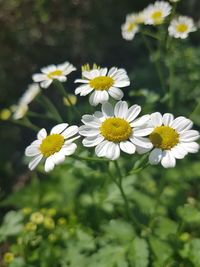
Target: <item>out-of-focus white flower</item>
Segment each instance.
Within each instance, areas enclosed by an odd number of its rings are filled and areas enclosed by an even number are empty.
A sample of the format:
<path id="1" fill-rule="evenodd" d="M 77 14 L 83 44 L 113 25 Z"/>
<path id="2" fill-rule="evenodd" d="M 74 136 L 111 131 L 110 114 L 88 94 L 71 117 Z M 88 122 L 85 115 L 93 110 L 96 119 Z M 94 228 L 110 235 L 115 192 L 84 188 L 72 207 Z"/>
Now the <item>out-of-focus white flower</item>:
<path id="1" fill-rule="evenodd" d="M 153 4 L 151 4 L 143 11 L 144 17 L 144 24 L 154 25 L 163 23 L 164 19 L 170 14 L 171 10 L 171 6 L 168 2 L 162 1 L 157 1 Z"/>
<path id="2" fill-rule="evenodd" d="M 79 94 L 82 96 L 88 95 L 90 92 L 94 91 L 91 95 L 89 99 L 90 104 L 94 106 L 98 105 L 99 103 L 103 103 L 108 101 L 109 97 L 109 95 L 115 99 L 120 100 L 123 96 L 124 95 L 121 89 L 118 88 L 123 87 L 125 87 L 131 84 L 130 83 L 127 73 L 124 69 L 119 69 L 115 67 L 113 67 L 109 70 L 109 72 L 107 68 L 96 69 L 89 71 L 83 71 L 82 74 L 83 79 L 79 79 L 75 80 L 75 83 L 82 83 L 84 84 L 75 89 L 75 94 Z"/>
<path id="3" fill-rule="evenodd" d="M 13 115 L 13 119 L 16 120 L 20 119 L 24 117 L 28 110 L 28 105 L 22 103 L 22 104 L 17 105 L 16 109 Z"/>
<path id="4" fill-rule="evenodd" d="M 195 26 L 193 19 L 189 17 L 185 16 L 181 16 L 176 19 L 174 19 L 172 20 L 168 29 L 169 35 L 175 37 L 175 38 L 179 38 L 183 39 L 187 38 L 190 32 L 193 32 L 197 30 L 197 28 Z"/>
<path id="5" fill-rule="evenodd" d="M 158 112 L 154 112 L 151 116 L 149 123 L 148 122 L 149 127 L 154 127 L 154 130 L 149 134 L 149 139 L 155 148 L 150 152 L 149 159 L 150 164 L 155 165 L 161 162 L 162 166 L 166 168 L 174 167 L 176 164 L 176 159 L 181 159 L 185 157 L 189 153 L 194 153 L 198 152 L 199 148 L 199 144 L 193 141 L 197 140 L 200 137 L 199 132 L 195 130 L 191 130 L 193 125 L 192 121 L 182 116 L 178 117 L 175 120 L 173 115 L 169 113 L 165 113 L 163 116 Z"/>
<path id="6" fill-rule="evenodd" d="M 77 146 L 73 141 L 80 137 L 78 136 L 74 137 L 70 139 L 67 139 L 77 134 L 78 130 L 78 127 L 74 125 L 69 127 L 67 123 L 62 123 L 53 127 L 49 136 L 44 128 L 39 131 L 37 135 L 37 139 L 28 146 L 25 151 L 25 155 L 29 157 L 33 157 L 29 164 L 29 169 L 32 170 L 37 166 L 43 157 L 47 158 L 46 159 L 45 164 L 45 171 L 47 172 L 53 170 L 54 166 L 61 163 L 65 160 L 65 156 L 68 156 L 74 153 L 77 147 Z"/>
<path id="7" fill-rule="evenodd" d="M 134 14 L 130 14 L 126 16 L 126 20 L 124 24 L 123 23 L 121 27 L 122 33 L 122 37 L 126 40 L 132 40 L 134 37 L 136 33 L 137 33 L 139 28 L 136 22 L 137 19 L 136 14 L 132 13 Z"/>
<path id="8" fill-rule="evenodd" d="M 71 73 L 71 72 L 76 70 L 76 69 L 73 65 L 66 61 L 62 64 L 56 65 L 50 65 L 46 67 L 41 68 L 41 72 L 43 73 L 33 74 L 32 78 L 34 82 L 39 82 L 41 87 L 44 88 L 48 88 L 53 81 L 55 79 L 61 81 L 59 82 L 64 82 L 68 79 L 67 78 L 66 76 Z"/>
<path id="9" fill-rule="evenodd" d="M 134 154 L 136 150 L 136 146 L 140 145 L 146 148 L 152 149 L 153 145 L 151 143 L 148 138 L 143 138 L 152 132 L 153 127 L 144 126 L 149 119 L 150 115 L 145 115 L 137 118 L 142 108 L 138 105 L 134 105 L 129 108 L 126 101 L 118 101 L 114 108 L 109 102 L 102 104 L 102 112 L 95 112 L 94 115 L 85 115 L 82 117 L 82 121 L 85 125 L 81 126 L 79 129 L 79 133 L 87 138 L 83 138 L 83 145 L 87 147 L 92 147 L 96 146 L 95 152 L 98 157 L 105 157 L 110 159 L 115 160 L 120 157 L 120 150 L 126 153 L 130 154 Z"/>

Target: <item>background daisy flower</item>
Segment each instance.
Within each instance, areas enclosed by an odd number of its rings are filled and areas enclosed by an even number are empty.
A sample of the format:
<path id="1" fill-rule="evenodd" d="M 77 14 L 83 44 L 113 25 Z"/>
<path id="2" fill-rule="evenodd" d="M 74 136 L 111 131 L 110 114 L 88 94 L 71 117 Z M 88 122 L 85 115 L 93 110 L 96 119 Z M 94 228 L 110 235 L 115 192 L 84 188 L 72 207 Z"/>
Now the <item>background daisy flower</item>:
<path id="1" fill-rule="evenodd" d="M 29 157 L 33 157 L 28 166 L 30 170 L 33 170 L 39 163 L 44 156 L 46 158 L 45 165 L 45 171 L 47 172 L 53 170 L 54 166 L 64 161 L 65 157 L 74 153 L 77 147 L 77 146 L 73 141 L 80 137 L 78 136 L 74 137 L 70 139 L 66 140 L 65 139 L 69 138 L 75 135 L 78 131 L 78 127 L 74 125 L 69 127 L 67 123 L 62 123 L 53 127 L 49 136 L 44 128 L 39 131 L 37 135 L 37 140 L 31 143 L 31 145 L 27 147 L 25 151 L 25 155 Z"/>
<path id="2" fill-rule="evenodd" d="M 88 94 L 93 91 L 94 91 L 90 96 L 89 101 L 91 105 L 95 106 L 101 103 L 107 102 L 109 98 L 109 95 L 115 99 L 120 100 L 123 96 L 124 95 L 121 89 L 118 88 L 123 87 L 130 86 L 130 82 L 127 74 L 125 70 L 123 69 L 119 69 L 115 67 L 113 67 L 109 70 L 109 72 L 107 68 L 96 69 L 89 71 L 83 71 L 82 73 L 83 79 L 79 79 L 75 80 L 75 83 L 81 83 L 85 84 L 80 86 L 75 90 L 75 94 L 79 94 L 82 96 L 84 96 Z"/>
<path id="3" fill-rule="evenodd" d="M 149 136 L 149 140 L 150 140 L 154 147 L 149 156 L 149 160 L 150 164 L 155 165 L 161 162 L 161 165 L 166 168 L 174 167 L 176 164 L 176 159 L 181 159 L 185 157 L 189 153 L 196 153 L 199 149 L 199 145 L 195 142 L 193 142 L 199 138 L 199 132 L 195 130 L 191 130 L 193 125 L 192 121 L 182 116 L 178 117 L 175 120 L 173 115 L 169 113 L 165 113 L 163 116 L 158 112 L 154 112 L 156 113 L 151 114 L 151 119 L 150 117 L 149 125 L 155 128 Z"/>
<path id="4" fill-rule="evenodd" d="M 41 68 L 41 72 L 43 73 L 33 74 L 32 78 L 34 82 L 40 82 L 40 86 L 43 88 L 46 88 L 50 86 L 50 85 L 53 81 L 55 79 L 59 80 L 60 82 L 64 82 L 68 79 L 67 78 L 66 76 L 71 73 L 71 72 L 76 70 L 76 69 L 73 65 L 66 61 L 62 64 L 57 65 L 50 65 L 46 67 Z"/>
<path id="5" fill-rule="evenodd" d="M 138 31 L 139 28 L 137 24 L 138 18 L 137 14 L 133 13 L 134 14 L 130 14 L 126 16 L 126 20 L 124 24 L 121 27 L 122 33 L 122 37 L 126 40 L 131 40 L 133 39 L 135 35 Z"/>
<path id="6" fill-rule="evenodd" d="M 143 11 L 144 17 L 144 24 L 154 25 L 163 23 L 164 19 L 169 15 L 171 10 L 171 6 L 168 2 L 162 1 L 157 1 L 153 4 L 151 4 Z"/>
<path id="7" fill-rule="evenodd" d="M 197 30 L 197 28 L 195 27 L 193 19 L 189 17 L 185 16 L 181 16 L 176 19 L 172 20 L 168 29 L 169 35 L 175 37 L 175 38 L 179 38 L 183 39 L 187 38 L 190 32 L 193 32 Z"/>
<path id="8" fill-rule="evenodd" d="M 149 119 L 150 115 L 145 115 L 137 119 L 136 119 L 141 111 L 141 107 L 138 105 L 134 105 L 129 108 L 126 101 L 119 101 L 114 107 L 109 103 L 103 103 L 101 112 L 95 112 L 94 115 L 85 115 L 82 117 L 82 121 L 85 125 L 81 126 L 79 129 L 79 133 L 87 138 L 83 138 L 83 145 L 87 147 L 92 147 L 96 145 L 95 152 L 98 157 L 105 157 L 110 159 L 115 160 L 120 156 L 120 150 L 126 153 L 131 154 L 135 153 L 137 144 L 142 144 L 142 146 L 146 146 L 152 148 L 152 144 L 147 140 L 149 139 L 142 137 L 150 134 L 154 128 L 150 127 L 142 127 Z"/>

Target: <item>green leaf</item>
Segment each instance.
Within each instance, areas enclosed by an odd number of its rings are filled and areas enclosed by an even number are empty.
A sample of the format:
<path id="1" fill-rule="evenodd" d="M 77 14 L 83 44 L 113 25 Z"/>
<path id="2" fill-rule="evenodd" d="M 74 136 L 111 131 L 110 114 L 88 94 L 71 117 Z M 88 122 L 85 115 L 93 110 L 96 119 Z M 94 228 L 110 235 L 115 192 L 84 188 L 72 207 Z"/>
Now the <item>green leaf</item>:
<path id="1" fill-rule="evenodd" d="M 195 266 L 200 266 L 200 255 L 199 250 L 200 252 L 200 239 L 196 239 L 198 238 L 194 239 L 185 244 L 183 249 L 184 250 L 180 251 L 181 256 L 185 259 L 186 258 L 190 260 L 194 265 Z"/>
<path id="2" fill-rule="evenodd" d="M 131 243 L 130 248 L 129 246 L 128 256 L 130 263 L 131 266 L 134 267 L 147 267 L 149 263 L 149 251 L 147 241 L 144 239 L 143 239 L 136 237 Z"/>
<path id="3" fill-rule="evenodd" d="M 158 220 L 157 225 L 155 229 L 156 236 L 157 234 L 160 238 L 161 239 L 165 240 L 166 239 L 170 236 L 168 235 L 175 234 L 177 231 L 177 227 L 178 227 L 176 223 L 173 221 L 169 219 L 164 217 L 160 217 Z"/>
<path id="4" fill-rule="evenodd" d="M 178 213 L 181 218 L 187 223 L 194 223 L 199 224 L 200 218 L 200 211 L 195 207 L 191 205 L 187 204 L 182 207 L 179 207 L 178 209 Z"/>

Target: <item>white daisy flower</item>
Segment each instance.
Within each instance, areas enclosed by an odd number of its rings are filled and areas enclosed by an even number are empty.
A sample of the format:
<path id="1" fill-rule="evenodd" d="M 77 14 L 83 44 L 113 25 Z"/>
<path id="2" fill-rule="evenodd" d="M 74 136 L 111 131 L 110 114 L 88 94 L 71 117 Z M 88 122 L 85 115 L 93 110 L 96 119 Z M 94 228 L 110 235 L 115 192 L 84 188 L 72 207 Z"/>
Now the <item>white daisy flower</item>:
<path id="1" fill-rule="evenodd" d="M 126 20 L 125 22 L 121 27 L 122 33 L 122 37 L 126 40 L 132 40 L 137 32 L 138 32 L 139 28 L 137 24 L 139 24 L 136 22 L 139 22 L 139 18 L 137 14 L 133 13 L 134 14 L 130 14 L 126 16 Z"/>
<path id="2" fill-rule="evenodd" d="M 19 100 L 19 102 L 15 109 L 14 110 L 13 119 L 17 120 L 23 118 L 27 112 L 28 110 L 28 104 L 38 95 L 40 91 L 40 88 L 38 84 L 37 83 L 33 83 L 28 86 L 28 88 Z"/>
<path id="3" fill-rule="evenodd" d="M 175 37 L 175 38 L 179 38 L 183 39 L 187 38 L 190 32 L 193 32 L 197 30 L 197 28 L 195 27 L 193 19 L 189 17 L 185 16 L 181 16 L 176 19 L 172 20 L 170 24 L 168 29 L 169 35 Z"/>
<path id="4" fill-rule="evenodd" d="M 168 2 L 162 1 L 157 1 L 153 4 L 151 4 L 143 11 L 144 17 L 144 24 L 153 25 L 159 24 L 163 23 L 164 19 L 170 14 L 171 10 L 171 6 Z"/>
<path id="5" fill-rule="evenodd" d="M 67 78 L 66 76 L 71 73 L 71 72 L 76 70 L 76 69 L 73 65 L 66 61 L 62 64 L 57 65 L 50 65 L 46 67 L 41 68 L 41 72 L 43 73 L 35 74 L 32 77 L 32 78 L 34 82 L 40 82 L 40 86 L 43 88 L 46 88 L 50 86 L 54 79 L 61 81 L 59 82 L 64 82 L 68 79 Z"/>
<path id="6" fill-rule="evenodd" d="M 143 128 L 143 126 L 149 119 L 150 115 L 145 115 L 137 119 L 136 119 L 141 111 L 141 107 L 138 105 L 134 105 L 129 108 L 126 101 L 118 101 L 114 108 L 111 104 L 107 102 L 102 105 L 102 112 L 95 112 L 94 115 L 85 115 L 82 117 L 82 121 L 85 125 L 79 127 L 79 133 L 87 138 L 83 138 L 83 145 L 87 147 L 92 147 L 96 146 L 95 152 L 98 157 L 105 157 L 110 159 L 115 160 L 120 157 L 120 149 L 124 152 L 130 154 L 134 154 L 136 150 L 136 145 L 140 145 L 144 147 L 152 148 L 152 144 L 149 142 L 148 138 L 143 138 L 152 132 L 153 128 L 151 127 L 147 127 Z"/>
<path id="7" fill-rule="evenodd" d="M 151 116 L 149 123 L 149 127 L 153 126 L 154 129 L 149 136 L 149 141 L 153 144 L 154 148 L 150 153 L 149 157 L 149 161 L 151 165 L 156 165 L 160 162 L 163 167 L 168 168 L 176 166 L 176 159 L 181 159 L 185 157 L 189 153 L 196 153 L 199 149 L 199 145 L 195 141 L 200 137 L 199 132 L 195 130 L 191 130 L 193 125 L 192 121 L 182 116 L 178 117 L 175 120 L 173 115 L 169 113 L 165 113 L 163 116 L 158 112 L 154 112 Z"/>
<path id="8" fill-rule="evenodd" d="M 25 151 L 25 155 L 29 157 L 33 157 L 28 166 L 30 170 L 33 170 L 39 163 L 44 156 L 46 158 L 45 165 L 45 171 L 48 172 L 53 170 L 54 166 L 63 162 L 66 156 L 72 155 L 76 151 L 77 145 L 72 142 L 81 136 L 77 136 L 70 139 L 67 139 L 77 134 L 78 130 L 78 127 L 74 125 L 68 127 L 68 123 L 62 123 L 53 127 L 49 136 L 44 128 L 39 131 L 37 135 L 37 139 L 28 146 Z"/>
<path id="9" fill-rule="evenodd" d="M 118 88 L 123 87 L 130 86 L 130 82 L 126 72 L 124 69 L 119 69 L 115 67 L 113 67 L 109 70 L 109 72 L 107 68 L 96 69 L 89 71 L 84 71 L 83 70 L 82 75 L 85 79 L 79 79 L 75 80 L 75 83 L 83 83 L 84 85 L 79 86 L 75 91 L 76 96 L 78 93 L 82 96 L 84 96 L 88 94 L 94 90 L 94 91 L 90 96 L 89 101 L 91 105 L 95 106 L 101 103 L 101 104 L 108 101 L 109 97 L 109 95 L 115 99 L 120 100 L 123 96 L 124 95 L 121 89 Z"/>

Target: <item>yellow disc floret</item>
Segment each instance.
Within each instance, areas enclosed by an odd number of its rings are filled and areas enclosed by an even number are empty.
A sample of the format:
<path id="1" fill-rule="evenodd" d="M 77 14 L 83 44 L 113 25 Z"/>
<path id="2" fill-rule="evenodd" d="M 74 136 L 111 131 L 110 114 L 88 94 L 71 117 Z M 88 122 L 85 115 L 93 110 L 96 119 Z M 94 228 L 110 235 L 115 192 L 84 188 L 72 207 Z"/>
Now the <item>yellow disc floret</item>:
<path id="1" fill-rule="evenodd" d="M 152 19 L 156 20 L 161 18 L 162 16 L 162 11 L 154 11 L 156 12 L 152 13 L 151 18 L 152 16 Z"/>
<path id="2" fill-rule="evenodd" d="M 58 134 L 52 134 L 43 139 L 41 146 L 40 144 L 40 150 L 43 155 L 43 156 L 48 157 L 53 154 L 57 152 L 61 149 L 64 142 L 64 137 L 62 135 Z"/>
<path id="3" fill-rule="evenodd" d="M 120 118 L 107 118 L 102 124 L 100 128 L 101 133 L 105 138 L 106 140 L 114 142 L 120 142 L 128 139 L 132 132 L 132 130 L 129 123 L 125 120 Z"/>
<path id="4" fill-rule="evenodd" d="M 186 31 L 187 31 L 188 27 L 188 26 L 184 24 L 180 24 L 176 27 L 177 29 L 177 31 L 182 33 Z"/>
<path id="5" fill-rule="evenodd" d="M 127 30 L 130 32 L 135 28 L 135 24 L 134 23 L 130 23 Z"/>
<path id="6" fill-rule="evenodd" d="M 179 140 L 179 134 L 172 128 L 168 126 L 158 126 L 160 127 L 156 127 L 152 133 L 150 134 L 149 138 L 152 143 L 156 148 L 160 148 L 164 150 L 169 150 L 178 144 Z"/>
<path id="7" fill-rule="evenodd" d="M 96 90 L 107 90 L 114 84 L 114 80 L 110 77 L 106 76 L 100 76 L 95 78 L 91 80 L 90 79 L 89 85 Z"/>
<path id="8" fill-rule="evenodd" d="M 62 71 L 61 70 L 58 70 L 51 72 L 47 75 L 49 77 L 47 78 L 54 79 L 53 75 L 54 76 L 61 76 L 62 75 Z"/>

